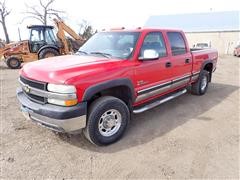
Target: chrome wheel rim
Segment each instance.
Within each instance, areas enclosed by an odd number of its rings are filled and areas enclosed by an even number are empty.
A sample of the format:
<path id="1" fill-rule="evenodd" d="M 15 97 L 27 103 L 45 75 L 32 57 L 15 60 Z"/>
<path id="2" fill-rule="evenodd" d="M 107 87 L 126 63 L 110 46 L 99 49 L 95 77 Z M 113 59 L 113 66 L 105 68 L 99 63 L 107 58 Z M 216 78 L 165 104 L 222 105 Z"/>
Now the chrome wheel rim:
<path id="1" fill-rule="evenodd" d="M 204 76 L 202 80 L 201 87 L 201 91 L 204 91 L 207 86 L 207 76 Z"/>
<path id="2" fill-rule="evenodd" d="M 107 137 L 114 135 L 116 133 L 117 133 L 120 128 L 122 121 L 122 117 L 119 111 L 115 109 L 110 109 L 103 113 L 99 120 L 98 124 L 98 128 L 101 135 Z"/>

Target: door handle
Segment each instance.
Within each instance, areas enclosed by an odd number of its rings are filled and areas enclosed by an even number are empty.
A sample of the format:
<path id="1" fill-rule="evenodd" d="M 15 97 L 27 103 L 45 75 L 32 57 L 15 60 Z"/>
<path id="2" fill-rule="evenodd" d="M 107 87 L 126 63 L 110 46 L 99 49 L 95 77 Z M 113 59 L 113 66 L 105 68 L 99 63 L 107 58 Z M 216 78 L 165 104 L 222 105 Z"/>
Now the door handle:
<path id="1" fill-rule="evenodd" d="M 171 67 L 172 63 L 171 65 L 171 62 L 166 62 L 165 67 L 167 68 Z"/>
<path id="2" fill-rule="evenodd" d="M 187 64 L 190 63 L 190 59 L 188 58 L 186 59 L 185 60 L 186 65 Z"/>

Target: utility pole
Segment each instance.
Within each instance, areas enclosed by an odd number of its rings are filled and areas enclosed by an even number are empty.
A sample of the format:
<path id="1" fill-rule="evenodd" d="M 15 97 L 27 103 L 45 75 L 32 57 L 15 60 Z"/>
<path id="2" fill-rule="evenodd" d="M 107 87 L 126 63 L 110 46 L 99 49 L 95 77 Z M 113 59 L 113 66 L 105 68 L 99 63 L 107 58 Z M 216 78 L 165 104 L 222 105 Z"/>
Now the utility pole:
<path id="1" fill-rule="evenodd" d="M 18 26 L 18 31 L 19 41 L 21 41 L 21 37 L 20 28 Z"/>

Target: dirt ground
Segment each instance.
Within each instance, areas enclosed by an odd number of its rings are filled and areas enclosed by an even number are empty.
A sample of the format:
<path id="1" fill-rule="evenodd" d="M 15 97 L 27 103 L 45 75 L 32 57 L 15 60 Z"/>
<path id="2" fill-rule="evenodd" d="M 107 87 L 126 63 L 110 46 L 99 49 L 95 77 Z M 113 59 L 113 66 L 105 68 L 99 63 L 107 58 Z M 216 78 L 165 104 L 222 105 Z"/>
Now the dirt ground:
<path id="1" fill-rule="evenodd" d="M 191 178 L 226 178 L 239 179 L 239 117 L 240 113 L 239 100 L 239 66 L 240 58 L 228 56 L 219 59 L 217 71 L 213 74 L 213 80 L 209 87 L 207 94 L 203 96 L 195 96 L 187 94 L 142 114 L 135 115 L 124 137 L 118 142 L 112 145 L 105 147 L 98 147 L 91 144 L 86 140 L 82 134 L 72 136 L 62 135 L 58 135 L 29 121 L 25 120 L 20 111 L 15 94 L 17 86 L 18 70 L 10 70 L 1 62 L 0 66 L 1 80 L 1 155 L 0 159 L 1 171 L 0 179 L 61 179 L 100 178 L 105 179 L 122 178 L 126 179 L 137 178 L 145 179 L 154 178 L 172 178 L 176 179 Z"/>

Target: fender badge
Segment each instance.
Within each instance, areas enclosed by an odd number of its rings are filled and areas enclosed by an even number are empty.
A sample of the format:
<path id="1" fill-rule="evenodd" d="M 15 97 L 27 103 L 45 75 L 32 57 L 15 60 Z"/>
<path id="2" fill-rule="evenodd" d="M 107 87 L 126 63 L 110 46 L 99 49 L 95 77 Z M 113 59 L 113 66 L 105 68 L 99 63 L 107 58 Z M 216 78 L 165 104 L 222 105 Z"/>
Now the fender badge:
<path id="1" fill-rule="evenodd" d="M 30 93 L 31 90 L 29 86 L 28 85 L 24 85 L 23 89 L 24 89 L 25 92 Z"/>

